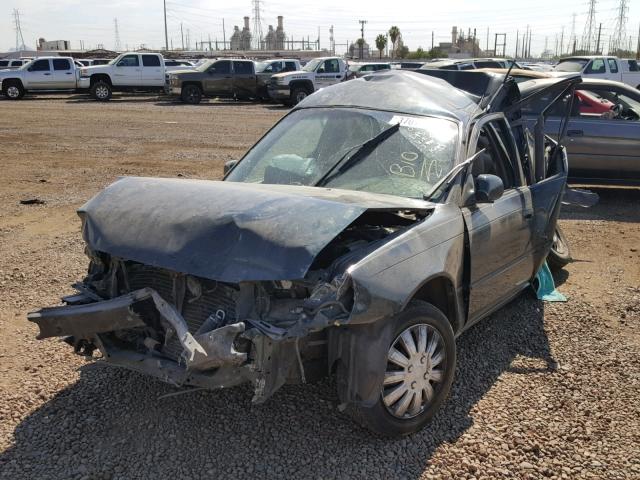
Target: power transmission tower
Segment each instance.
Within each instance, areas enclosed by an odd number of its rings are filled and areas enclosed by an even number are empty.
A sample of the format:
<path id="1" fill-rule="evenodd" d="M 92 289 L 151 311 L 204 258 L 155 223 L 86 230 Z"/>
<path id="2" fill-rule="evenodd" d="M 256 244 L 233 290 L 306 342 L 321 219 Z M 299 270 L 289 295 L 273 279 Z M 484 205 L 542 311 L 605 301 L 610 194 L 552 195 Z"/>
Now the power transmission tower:
<path id="1" fill-rule="evenodd" d="M 253 36 L 254 48 L 259 50 L 262 46 L 262 36 L 263 38 L 261 21 L 260 6 L 261 0 L 252 0 L 254 17 L 253 22 Z"/>
<path id="2" fill-rule="evenodd" d="M 14 26 L 16 34 L 16 42 L 15 47 L 16 51 L 24 50 L 25 45 L 23 35 L 21 28 L 20 19 L 20 14 L 18 10 L 14 8 L 13 12 L 14 20 Z"/>
<path id="3" fill-rule="evenodd" d="M 593 43 L 596 27 L 595 14 L 596 16 L 596 0 L 589 0 L 589 10 L 586 23 L 583 32 L 581 48 L 583 50 L 587 53 L 591 53 L 591 48 Z"/>
<path id="4" fill-rule="evenodd" d="M 611 40 L 610 50 L 609 54 L 612 54 L 618 50 L 623 50 L 626 36 L 626 24 L 628 12 L 628 0 L 620 0 L 616 22 L 614 29 L 614 33 Z"/>
<path id="5" fill-rule="evenodd" d="M 118 26 L 118 22 L 117 18 L 114 18 L 115 36 L 115 51 L 120 51 L 121 49 L 121 43 Z"/>

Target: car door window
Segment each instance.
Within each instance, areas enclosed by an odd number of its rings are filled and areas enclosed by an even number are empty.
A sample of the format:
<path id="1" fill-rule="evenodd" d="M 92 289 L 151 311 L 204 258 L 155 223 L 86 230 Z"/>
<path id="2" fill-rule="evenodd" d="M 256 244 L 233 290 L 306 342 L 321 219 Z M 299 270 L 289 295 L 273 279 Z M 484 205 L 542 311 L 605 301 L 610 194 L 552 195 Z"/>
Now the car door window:
<path id="1" fill-rule="evenodd" d="M 61 70 L 69 70 L 71 69 L 71 65 L 68 59 L 54 59 L 53 62 L 53 66 L 54 70 L 58 71 Z"/>
<path id="2" fill-rule="evenodd" d="M 137 67 L 139 66 L 139 62 L 138 55 L 126 55 L 118 62 L 117 66 L 122 67 Z"/>
<path id="3" fill-rule="evenodd" d="M 249 75 L 253 73 L 252 64 L 253 63 L 248 62 L 234 61 L 233 63 L 234 73 L 238 75 L 245 75 L 249 74 Z"/>
<path id="4" fill-rule="evenodd" d="M 285 62 L 285 66 L 284 71 L 296 71 L 297 69 L 296 63 L 294 62 Z"/>
<path id="5" fill-rule="evenodd" d="M 1 61 L 0 59 L 0 67 L 4 67 L 9 66 L 9 62 L 7 61 Z"/>
<path id="6" fill-rule="evenodd" d="M 474 178 L 482 174 L 496 175 L 502 179 L 505 190 L 518 186 L 520 182 L 516 175 L 513 163 L 518 160 L 511 139 L 506 137 L 506 133 L 505 126 L 498 121 L 487 122 L 481 129 L 478 141 L 476 151 L 485 150 L 473 161 L 471 172 Z"/>
<path id="7" fill-rule="evenodd" d="M 618 67 L 616 59 L 610 58 L 608 60 L 609 69 L 611 73 L 618 73 Z"/>
<path id="8" fill-rule="evenodd" d="M 636 72 L 640 71 L 640 69 L 636 60 L 628 60 L 628 70 L 631 72 Z"/>
<path id="9" fill-rule="evenodd" d="M 50 71 L 49 60 L 47 60 L 41 59 L 43 60 L 38 60 L 33 63 L 29 69 L 31 71 Z"/>
<path id="10" fill-rule="evenodd" d="M 218 74 L 230 74 L 231 72 L 231 61 L 225 61 L 227 60 L 223 61 L 220 61 L 215 63 L 209 68 L 209 72 L 215 73 Z"/>
<path id="11" fill-rule="evenodd" d="M 324 66 L 324 71 L 322 72 L 318 71 L 318 73 L 338 73 L 339 71 L 339 63 L 337 59 L 332 59 L 330 60 L 326 60 L 324 63 L 323 68 Z"/>
<path id="12" fill-rule="evenodd" d="M 602 106 L 600 110 L 591 114 L 580 111 L 580 117 L 597 118 L 607 120 L 632 120 L 636 121 L 640 120 L 640 93 L 634 96 L 633 94 L 622 89 L 608 88 L 595 88 L 590 90 L 584 89 L 579 90 L 585 93 L 586 99 L 591 99 L 591 103 L 597 102 L 596 105 Z"/>
<path id="13" fill-rule="evenodd" d="M 585 70 L 585 74 L 606 74 L 606 69 L 604 59 L 600 58 L 597 58 L 592 60 Z"/>
<path id="14" fill-rule="evenodd" d="M 275 62 L 271 64 L 272 70 L 274 73 L 278 73 L 282 71 L 282 63 L 280 62 Z"/>
<path id="15" fill-rule="evenodd" d="M 159 57 L 155 55 L 142 55 L 143 68 L 144 67 L 160 67 L 161 65 Z"/>
<path id="16" fill-rule="evenodd" d="M 20 60 L 16 61 L 11 62 L 11 66 L 14 67 L 18 67 L 23 65 L 23 62 Z"/>

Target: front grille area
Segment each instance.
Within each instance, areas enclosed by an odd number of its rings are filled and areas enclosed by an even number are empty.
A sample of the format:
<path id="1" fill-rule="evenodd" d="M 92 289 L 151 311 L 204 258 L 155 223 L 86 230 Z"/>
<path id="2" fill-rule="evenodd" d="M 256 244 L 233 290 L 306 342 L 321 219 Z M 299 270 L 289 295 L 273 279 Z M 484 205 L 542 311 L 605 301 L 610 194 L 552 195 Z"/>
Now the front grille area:
<path id="1" fill-rule="evenodd" d="M 220 282 L 192 277 L 188 283 L 184 275 L 158 268 L 139 264 L 128 264 L 126 267 L 129 290 L 132 291 L 147 287 L 155 290 L 168 302 L 176 306 L 187 323 L 189 332 L 195 335 L 207 318 L 213 315 L 224 324 L 236 322 L 236 306 L 237 290 L 234 286 Z M 162 349 L 162 353 L 168 357 L 177 361 L 183 348 L 175 335 L 168 339 Z"/>

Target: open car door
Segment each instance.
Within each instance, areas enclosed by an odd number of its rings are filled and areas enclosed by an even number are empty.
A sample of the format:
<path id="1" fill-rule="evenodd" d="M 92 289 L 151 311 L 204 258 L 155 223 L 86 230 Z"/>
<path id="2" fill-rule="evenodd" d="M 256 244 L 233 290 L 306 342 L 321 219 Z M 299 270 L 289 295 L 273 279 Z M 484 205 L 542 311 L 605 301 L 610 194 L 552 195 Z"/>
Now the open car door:
<path id="1" fill-rule="evenodd" d="M 530 277 L 533 277 L 544 261 L 551 247 L 567 179 L 568 165 L 566 150 L 562 143 L 565 136 L 574 97 L 573 90 L 581 80 L 580 75 L 570 77 L 538 79 L 518 84 L 521 99 L 507 109 L 505 113 L 511 126 L 519 148 L 525 176 L 530 188 L 533 211 L 532 230 L 533 270 Z M 557 112 L 559 107 L 564 110 L 557 134 L 557 141 L 545 134 L 545 122 L 552 109 Z"/>

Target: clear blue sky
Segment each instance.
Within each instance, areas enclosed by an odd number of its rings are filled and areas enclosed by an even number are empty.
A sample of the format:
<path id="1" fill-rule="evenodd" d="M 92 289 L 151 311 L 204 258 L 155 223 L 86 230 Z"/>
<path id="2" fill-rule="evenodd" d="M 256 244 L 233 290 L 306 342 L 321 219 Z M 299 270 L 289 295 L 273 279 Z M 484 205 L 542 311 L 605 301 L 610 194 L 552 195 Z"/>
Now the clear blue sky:
<path id="1" fill-rule="evenodd" d="M 386 32 L 391 25 L 397 25 L 401 30 L 405 42 L 411 49 L 431 47 L 431 32 L 435 31 L 435 42 L 450 40 L 452 26 L 457 25 L 465 31 L 475 28 L 484 49 L 489 27 L 490 49 L 496 33 L 507 33 L 507 54 L 514 52 L 516 31 L 522 35 L 528 23 L 533 32 L 532 51 L 537 54 L 543 50 L 546 36 L 549 50 L 555 50 L 556 36 L 560 39 L 563 26 L 565 45 L 571 33 L 572 13 L 576 14 L 576 35 L 580 41 L 588 9 L 588 0 L 539 0 L 527 2 L 496 0 L 452 0 L 440 2 L 409 1 L 393 2 L 377 2 L 325 0 L 306 2 L 290 0 L 265 0 L 262 4 L 263 32 L 270 23 L 275 26 L 277 14 L 285 16 L 285 32 L 295 39 L 309 36 L 311 40 L 317 39 L 319 26 L 321 46 L 328 46 L 329 28 L 333 24 L 336 43 L 341 44 L 354 40 L 360 35 L 358 19 L 366 19 L 365 37 L 371 44 L 377 34 Z M 164 46 L 164 27 L 161 0 L 5 0 L 0 18 L 0 52 L 15 46 L 12 10 L 20 10 L 25 44 L 34 46 L 37 38 L 71 40 L 73 48 L 79 48 L 81 39 L 86 47 L 94 47 L 100 44 L 111 49 L 115 44 L 114 18 L 118 19 L 121 45 L 136 48 L 143 44 L 154 49 Z M 242 16 L 251 14 L 251 0 L 220 2 L 210 0 L 167 0 L 169 38 L 177 48 L 180 44 L 180 22 L 190 32 L 192 47 L 197 39 L 223 39 L 222 21 L 224 17 L 228 39 L 234 25 L 242 26 Z M 596 23 L 602 22 L 602 42 L 606 45 L 614 29 L 619 0 L 598 0 L 596 8 Z M 640 23 L 640 0 L 628 0 L 629 9 L 626 33 L 633 36 L 634 49 Z"/>

